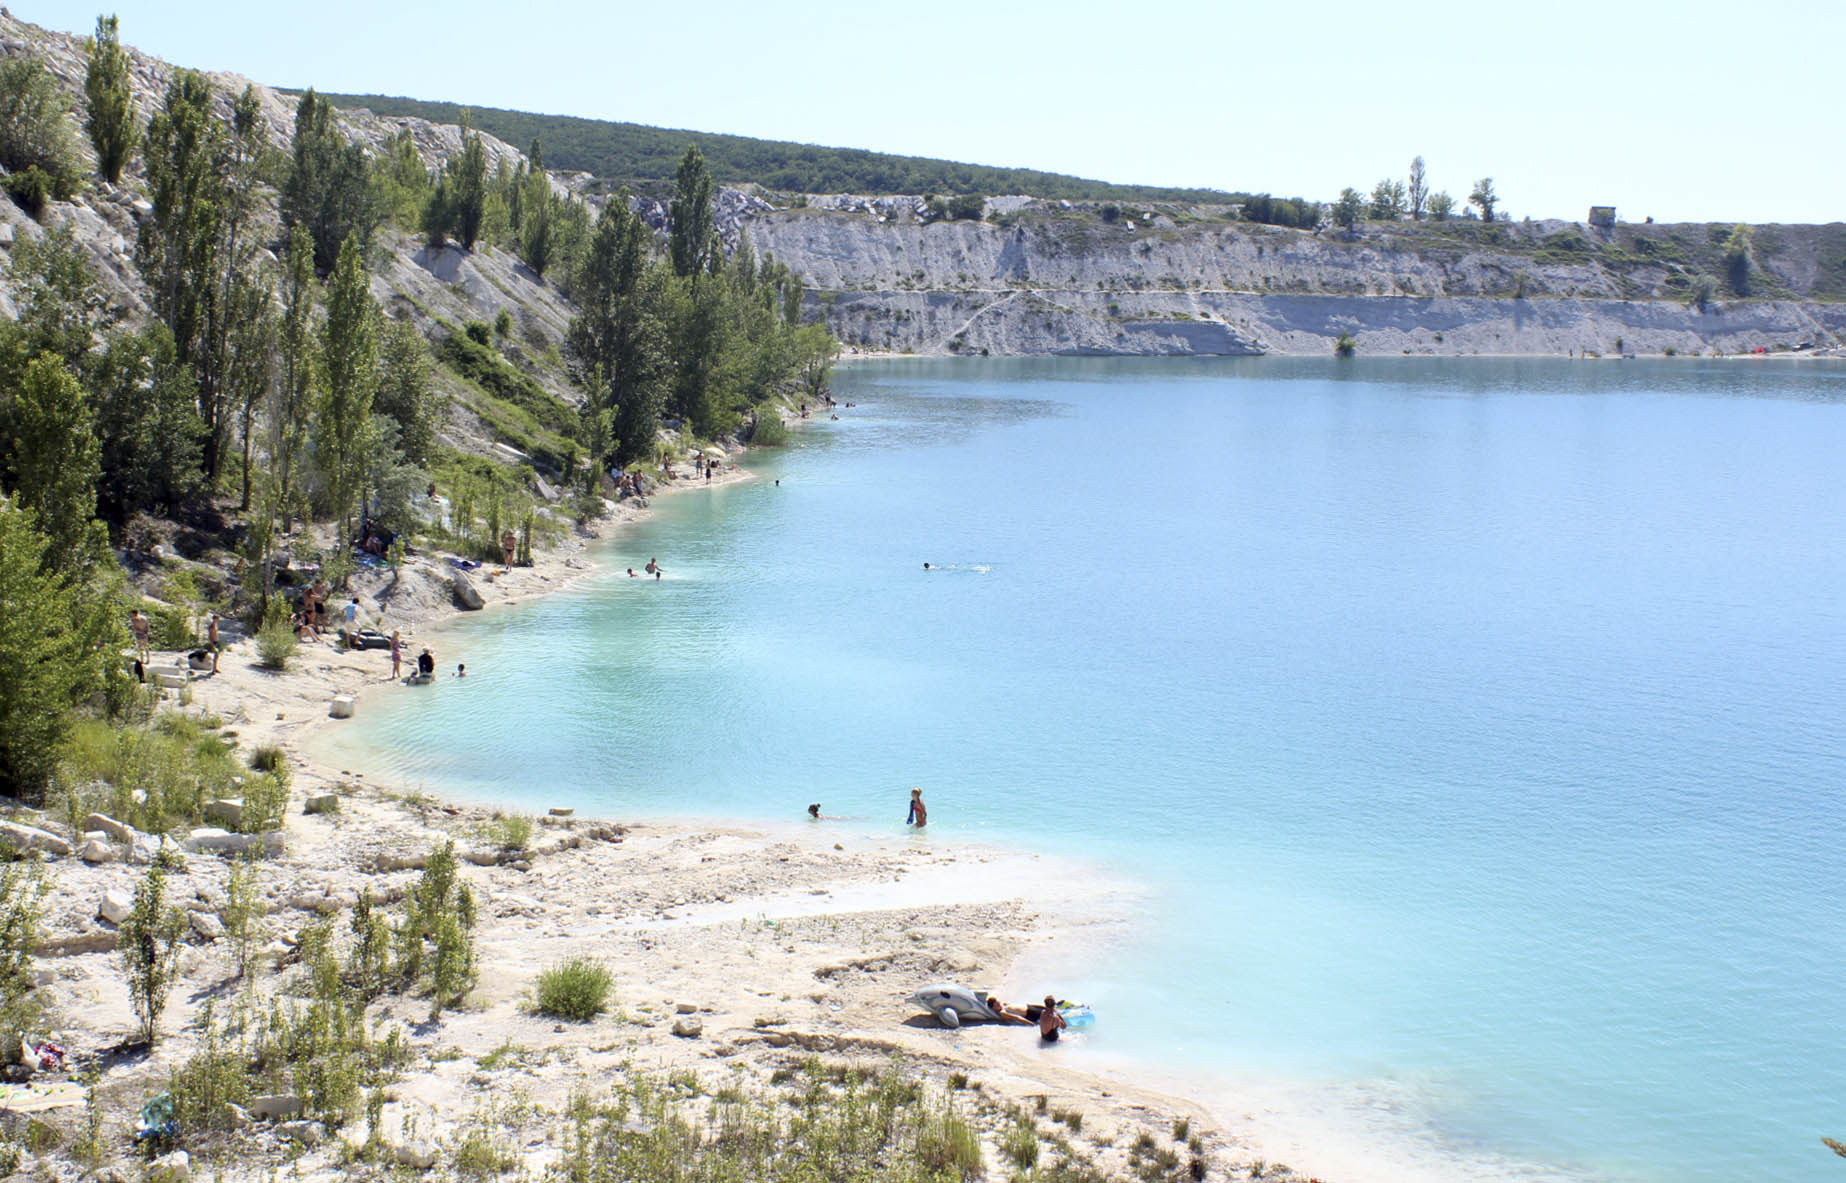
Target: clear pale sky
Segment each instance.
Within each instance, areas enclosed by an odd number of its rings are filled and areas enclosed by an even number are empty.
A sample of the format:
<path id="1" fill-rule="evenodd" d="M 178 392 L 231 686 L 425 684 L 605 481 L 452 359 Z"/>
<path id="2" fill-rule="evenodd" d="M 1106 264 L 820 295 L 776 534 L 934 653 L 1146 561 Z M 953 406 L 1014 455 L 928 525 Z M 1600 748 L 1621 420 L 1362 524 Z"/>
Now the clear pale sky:
<path id="1" fill-rule="evenodd" d="M 1243 189 L 1331 200 L 1345 184 L 1364 190 L 1424 155 L 1432 185 L 1464 200 L 1474 178 L 1490 176 L 1512 216 L 1584 218 L 1589 204 L 1615 203 L 1623 220 L 1817 222 L 1846 220 L 1844 163 L 1846 6 L 1841 0 L 1759 0 L 1746 6 L 1706 0 L 1558 0 L 1529 4 L 1413 5 L 1345 0 L 1177 0 L 1161 5 L 1014 0 L 973 4 L 592 2 L 588 0 L 454 0 L 441 4 L 340 0 L 288 5 L 237 0 L 118 0 L 124 41 L 181 65 L 234 71 L 273 85 L 388 94 L 1058 171 L 1119 182 Z M 51 28 L 88 33 L 100 8 L 64 0 L 13 0 L 14 16 Z"/>

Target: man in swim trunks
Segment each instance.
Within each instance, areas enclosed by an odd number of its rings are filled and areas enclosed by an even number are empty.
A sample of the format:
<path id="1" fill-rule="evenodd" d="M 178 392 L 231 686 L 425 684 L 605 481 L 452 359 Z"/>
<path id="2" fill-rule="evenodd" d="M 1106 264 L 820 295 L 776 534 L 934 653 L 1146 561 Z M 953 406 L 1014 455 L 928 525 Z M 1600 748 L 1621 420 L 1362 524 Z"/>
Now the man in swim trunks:
<path id="1" fill-rule="evenodd" d="M 1061 1030 L 1067 1026 L 1067 1022 L 1057 1007 L 1055 997 L 1047 995 L 1043 1007 L 1037 1018 L 1041 1038 L 1045 1043 L 1057 1042 Z"/>

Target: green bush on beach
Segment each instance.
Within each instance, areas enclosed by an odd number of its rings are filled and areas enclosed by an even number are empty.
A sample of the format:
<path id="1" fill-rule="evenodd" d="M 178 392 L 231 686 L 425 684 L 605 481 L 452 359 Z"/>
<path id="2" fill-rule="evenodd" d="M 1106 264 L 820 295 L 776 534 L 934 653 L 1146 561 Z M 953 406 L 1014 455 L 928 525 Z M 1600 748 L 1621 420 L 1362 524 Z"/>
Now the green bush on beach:
<path id="1" fill-rule="evenodd" d="M 600 962 L 589 958 L 578 957 L 546 969 L 539 977 L 536 988 L 536 1008 L 538 1013 L 587 1022 L 606 1009 L 613 982 L 609 969 Z"/>
<path id="2" fill-rule="evenodd" d="M 288 663 L 298 649 L 298 639 L 294 630 L 286 620 L 276 619 L 263 625 L 256 637 L 259 660 L 263 668 L 276 671 L 285 671 Z"/>

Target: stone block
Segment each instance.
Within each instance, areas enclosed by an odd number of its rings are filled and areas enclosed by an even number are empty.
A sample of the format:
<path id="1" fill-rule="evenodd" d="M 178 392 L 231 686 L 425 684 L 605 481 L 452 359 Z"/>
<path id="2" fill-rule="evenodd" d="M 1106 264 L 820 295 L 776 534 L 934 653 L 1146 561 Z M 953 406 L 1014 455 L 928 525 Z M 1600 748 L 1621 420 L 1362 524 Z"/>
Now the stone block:
<path id="1" fill-rule="evenodd" d="M 0 844 L 20 851 L 39 850 L 58 856 L 68 856 L 72 851 L 72 845 L 61 837 L 48 831 L 11 821 L 0 821 Z"/>
<path id="2" fill-rule="evenodd" d="M 481 610 L 484 606 L 484 601 L 479 592 L 465 574 L 458 571 L 451 576 L 452 594 L 456 605 L 464 610 L 472 611 Z"/>
<path id="3" fill-rule="evenodd" d="M 262 1120 L 283 1120 L 293 1118 L 301 1112 L 301 1102 L 298 1096 L 290 1094 L 272 1094 L 252 1098 L 247 1108 L 252 1117 Z"/>
<path id="4" fill-rule="evenodd" d="M 329 712 L 330 716 L 334 718 L 349 718 L 353 716 L 356 705 L 355 697 L 348 695 L 341 695 L 333 698 Z"/>
<path id="5" fill-rule="evenodd" d="M 138 833 L 130 826 L 100 813 L 90 813 L 84 818 L 82 827 L 85 832 L 100 831 L 108 835 L 111 840 L 125 844 L 133 844 Z"/>
<path id="6" fill-rule="evenodd" d="M 118 852 L 115 846 L 99 833 L 95 836 L 88 836 L 80 852 L 81 857 L 86 863 L 95 864 L 114 862 L 118 857 Z"/>
<path id="7" fill-rule="evenodd" d="M 242 825 L 245 805 L 242 798 L 212 800 L 203 807 L 203 818 L 227 829 L 235 830 Z"/>
<path id="8" fill-rule="evenodd" d="M 188 919 L 194 931 L 207 941 L 216 941 L 224 935 L 226 929 L 216 914 L 208 911 L 195 911 L 188 914 Z"/>

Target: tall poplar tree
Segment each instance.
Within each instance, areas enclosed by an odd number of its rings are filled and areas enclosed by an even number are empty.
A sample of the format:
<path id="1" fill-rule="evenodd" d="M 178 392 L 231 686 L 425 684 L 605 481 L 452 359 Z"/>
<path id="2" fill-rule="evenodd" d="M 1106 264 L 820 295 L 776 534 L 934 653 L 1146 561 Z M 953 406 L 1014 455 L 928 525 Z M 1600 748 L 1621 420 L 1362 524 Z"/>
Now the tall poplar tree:
<path id="1" fill-rule="evenodd" d="M 278 367 L 269 417 L 270 448 L 285 531 L 292 528 L 296 467 L 306 440 L 313 402 L 315 363 L 315 340 L 313 316 L 316 293 L 313 244 L 306 228 L 298 224 L 291 230 L 281 285 L 282 319 L 277 337 Z"/>
<path id="2" fill-rule="evenodd" d="M 128 56 L 119 40 L 117 16 L 98 16 L 94 38 L 89 43 L 85 88 L 88 106 L 85 127 L 97 154 L 99 173 L 112 185 L 120 182 L 122 170 L 131 156 L 138 136 L 131 99 Z"/>
<path id="3" fill-rule="evenodd" d="M 180 70 L 148 127 L 146 156 L 153 215 L 141 223 L 136 258 L 151 290 L 154 312 L 170 330 L 179 362 L 191 367 L 196 377 L 200 416 L 207 429 L 204 463 L 208 476 L 215 477 L 219 446 L 223 437 L 217 379 L 221 371 L 214 351 L 221 340 L 225 320 L 220 303 L 224 279 L 227 220 L 231 204 L 227 187 L 228 145 L 223 125 L 212 115 L 213 88 L 201 74 Z"/>
<path id="4" fill-rule="evenodd" d="M 574 281 L 581 310 L 570 327 L 567 341 L 588 372 L 598 376 L 598 406 L 607 412 L 614 437 L 614 459 L 623 464 L 651 456 L 659 423 L 667 356 L 660 276 L 649 255 L 650 231 L 629 206 L 629 195 L 625 189 L 605 204 Z"/>
<path id="5" fill-rule="evenodd" d="M 674 273 L 684 279 L 715 268 L 714 264 L 720 257 L 713 227 L 713 182 L 702 155 L 695 144 L 688 149 L 677 168 L 675 196 L 669 208 L 669 256 Z"/>
<path id="6" fill-rule="evenodd" d="M 462 126 L 463 152 L 451 171 L 451 199 L 453 203 L 453 229 L 464 250 L 472 250 L 480 234 L 485 212 L 487 193 L 487 174 L 485 149 L 479 132 L 470 131 L 465 115 Z"/>
<path id="7" fill-rule="evenodd" d="M 370 424 L 379 378 L 378 308 L 371 297 L 362 244 L 354 233 L 341 248 L 328 288 L 326 321 L 322 333 L 322 384 L 320 406 L 313 427 L 319 460 L 326 475 L 334 515 L 342 519 L 345 529 L 343 540 L 353 537 L 353 513 L 360 493 L 369 446 Z"/>
<path id="8" fill-rule="evenodd" d="M 280 206 L 284 226 L 306 225 L 313 240 L 317 275 L 330 273 L 347 238 L 357 233 L 362 248 L 369 249 L 371 236 L 382 216 L 382 201 L 363 147 L 348 142 L 338 128 L 331 102 L 311 89 L 304 93 L 298 104 L 292 146 L 293 169 L 282 187 Z"/>

